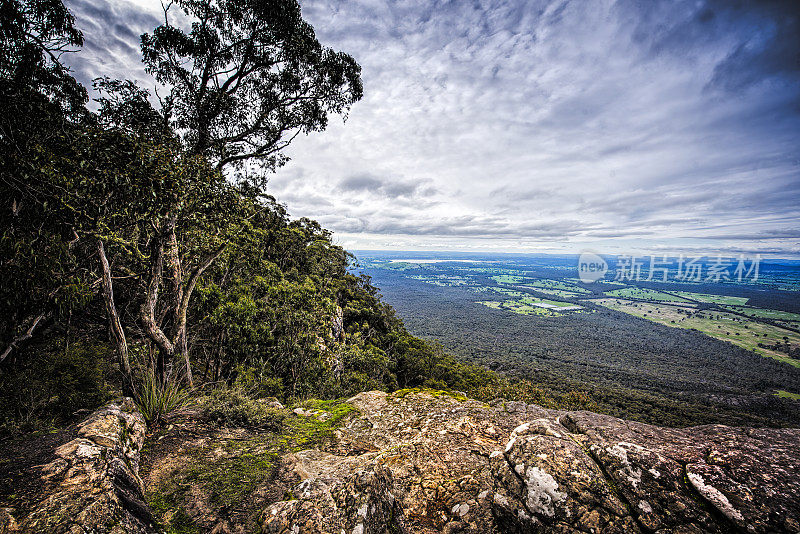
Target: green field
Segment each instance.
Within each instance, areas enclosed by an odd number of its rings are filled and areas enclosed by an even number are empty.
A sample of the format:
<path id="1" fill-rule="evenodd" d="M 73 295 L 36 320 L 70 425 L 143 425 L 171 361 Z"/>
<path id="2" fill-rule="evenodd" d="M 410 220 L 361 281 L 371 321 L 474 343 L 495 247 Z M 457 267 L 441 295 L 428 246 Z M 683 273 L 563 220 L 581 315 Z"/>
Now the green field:
<path id="1" fill-rule="evenodd" d="M 490 278 L 496 282 L 496 283 L 501 284 L 516 284 L 520 283 L 524 279 L 520 276 L 518 276 L 503 274 L 505 275 L 499 275 L 493 276 Z"/>
<path id="2" fill-rule="evenodd" d="M 800 314 L 769 309 L 755 308 L 736 306 L 727 306 L 724 308 L 734 311 L 753 317 L 772 319 L 794 322 L 800 322 Z"/>
<path id="3" fill-rule="evenodd" d="M 627 285 L 625 283 L 602 279 L 595 282 L 594 283 L 598 284 L 614 286 L 618 287 Z M 579 279 L 570 278 L 566 280 L 575 281 L 579 281 Z"/>
<path id="4" fill-rule="evenodd" d="M 585 294 L 576 292 L 557 289 L 547 289 L 534 286 L 527 285 L 523 286 L 518 287 L 530 289 L 538 292 L 544 294 L 556 297 L 569 298 L 573 298 L 582 296 Z"/>
<path id="5" fill-rule="evenodd" d="M 502 302 L 494 301 L 478 301 L 477 303 L 491 308 L 504 310 L 523 315 L 536 315 L 554 317 L 558 317 L 564 314 L 552 309 L 544 308 L 537 306 L 528 305 L 516 300 L 507 300 Z"/>
<path id="6" fill-rule="evenodd" d="M 626 287 L 619 289 L 607 291 L 604 293 L 610 296 L 624 298 L 629 298 L 654 301 L 659 302 L 686 302 L 685 299 L 669 294 L 654 290 L 635 287 Z"/>
<path id="7" fill-rule="evenodd" d="M 496 287 L 490 287 L 491 290 L 508 296 L 515 297 L 523 297 L 527 294 L 521 292 L 509 289 Z"/>
<path id="8" fill-rule="evenodd" d="M 684 292 L 675 292 L 676 294 L 686 298 L 706 303 L 734 305 L 741 305 L 746 304 L 749 299 L 744 297 L 740 297 L 719 295 L 696 293 L 682 291 Z"/>
<path id="9" fill-rule="evenodd" d="M 534 315 L 556 317 L 569 313 L 580 313 L 586 310 L 582 307 L 566 302 L 525 296 L 518 300 L 490 301 L 478 301 L 477 303 L 492 308 L 505 310 L 524 315 Z M 516 297 L 523 295 L 512 291 L 506 290 L 505 294 L 517 293 Z M 492 288 L 496 290 L 501 288 Z"/>
<path id="10" fill-rule="evenodd" d="M 444 287 L 454 287 L 470 285 L 470 280 L 464 277 L 456 276 L 443 276 L 439 275 L 437 276 L 433 275 L 429 276 L 423 275 L 416 275 L 409 278 L 411 278 L 431 284 Z"/>
<path id="11" fill-rule="evenodd" d="M 779 391 L 776 391 L 775 395 L 781 398 L 786 398 L 794 400 L 800 400 L 800 394 L 796 393 L 794 393 L 782 390 L 777 390 Z"/>
<path id="12" fill-rule="evenodd" d="M 731 313 L 708 311 L 699 311 L 690 304 L 682 306 L 637 302 L 619 299 L 591 299 L 593 303 L 669 326 L 696 330 L 715 338 L 732 343 L 740 347 L 800 368 L 800 361 L 790 357 L 783 353 L 758 346 L 759 343 L 769 344 L 782 343 L 787 340 L 791 347 L 800 346 L 800 334 L 775 326 L 740 317 Z"/>
<path id="13" fill-rule="evenodd" d="M 535 288 L 566 291 L 576 293 L 588 294 L 590 291 L 577 285 L 571 284 L 556 280 L 548 279 L 542 279 L 538 280 L 535 280 L 531 282 L 527 282 L 526 285 Z"/>

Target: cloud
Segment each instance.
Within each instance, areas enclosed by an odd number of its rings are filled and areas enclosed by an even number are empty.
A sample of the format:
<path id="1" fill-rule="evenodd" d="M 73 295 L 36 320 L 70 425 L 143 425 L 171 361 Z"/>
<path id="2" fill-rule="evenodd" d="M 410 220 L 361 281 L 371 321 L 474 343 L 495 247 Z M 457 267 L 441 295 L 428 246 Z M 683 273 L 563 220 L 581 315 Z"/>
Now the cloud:
<path id="1" fill-rule="evenodd" d="M 353 192 L 365 192 L 391 199 L 418 197 L 429 197 L 435 195 L 438 191 L 431 184 L 431 179 L 409 180 L 382 178 L 366 173 L 362 173 L 347 177 L 339 182 L 338 190 L 344 193 Z"/>
<path id="2" fill-rule="evenodd" d="M 346 123 L 333 119 L 327 131 L 298 139 L 286 153 L 293 159 L 270 180 L 270 190 L 296 216 L 315 217 L 350 244 L 404 243 L 406 247 L 574 249 L 590 244 L 605 247 L 709 247 L 797 251 L 797 237 L 793 232 L 800 217 L 800 67 L 797 54 L 800 31 L 794 2 L 731 2 L 711 0 L 569 2 L 561 0 L 477 0 L 470 2 L 438 0 L 301 0 L 303 11 L 323 43 L 352 54 L 362 66 L 366 97 L 352 108 Z M 77 64 L 81 80 L 111 71 L 147 81 L 133 38 L 159 21 L 160 2 L 113 0 L 69 0 L 88 39 Z"/>
<path id="3" fill-rule="evenodd" d="M 92 79 L 103 76 L 121 79 L 127 78 L 141 82 L 148 86 L 152 85 L 152 77 L 144 71 L 139 47 L 141 34 L 152 31 L 162 20 L 163 14 L 159 3 L 151 2 L 143 5 L 125 1 L 66 0 L 65 4 L 76 18 L 76 25 L 85 35 L 85 44 L 80 53 L 70 56 L 67 60 L 73 68 L 76 78 L 87 87 L 91 87 Z"/>

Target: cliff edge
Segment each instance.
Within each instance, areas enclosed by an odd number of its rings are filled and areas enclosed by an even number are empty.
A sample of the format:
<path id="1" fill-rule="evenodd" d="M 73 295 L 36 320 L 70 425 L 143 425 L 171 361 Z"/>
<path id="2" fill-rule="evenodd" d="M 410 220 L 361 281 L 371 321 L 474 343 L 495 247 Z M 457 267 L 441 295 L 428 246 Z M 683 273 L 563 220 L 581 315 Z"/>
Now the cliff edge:
<path id="1" fill-rule="evenodd" d="M 663 428 L 587 412 L 561 412 L 517 402 L 497 401 L 489 405 L 442 392 L 405 390 L 391 394 L 376 391 L 362 393 L 344 402 L 288 411 L 277 405 L 269 408 L 284 413 L 283 430 L 260 431 L 219 427 L 190 412 L 178 417 L 145 448 L 141 481 L 137 472 L 141 429 L 138 417 L 117 406 L 94 413 L 79 440 L 61 447 L 57 465 L 44 466 L 44 477 L 61 477 L 19 527 L 0 524 L 0 532 L 22 531 L 56 514 L 69 514 L 73 521 L 49 521 L 50 532 L 151 532 L 151 515 L 140 506 L 140 495 L 148 495 L 155 523 L 184 525 L 187 532 L 233 532 L 366 534 L 371 533 L 676 532 L 800 532 L 800 429 L 752 429 L 715 425 L 677 429 Z M 81 529 L 79 518 L 93 518 L 92 530 Z M 88 494 L 83 490 L 93 483 L 106 489 Z M 102 527 L 95 518 L 110 517 L 109 524 Z M 105 516 L 96 510 L 111 507 Z"/>

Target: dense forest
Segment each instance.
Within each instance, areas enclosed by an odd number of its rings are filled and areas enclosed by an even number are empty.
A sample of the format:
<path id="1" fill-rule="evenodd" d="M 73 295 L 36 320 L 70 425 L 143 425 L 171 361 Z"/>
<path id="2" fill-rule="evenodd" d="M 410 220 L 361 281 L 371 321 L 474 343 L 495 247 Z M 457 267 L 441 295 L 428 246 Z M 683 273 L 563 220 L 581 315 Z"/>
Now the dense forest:
<path id="1" fill-rule="evenodd" d="M 800 389 L 800 369 L 769 359 L 695 331 L 672 328 L 580 300 L 562 299 L 587 307 L 591 312 L 553 318 L 531 315 L 521 315 L 480 305 L 476 301 L 490 298 L 467 288 L 432 285 L 412 278 L 424 271 L 363 268 L 364 272 L 373 276 L 388 299 L 405 318 L 411 332 L 424 338 L 439 341 L 451 352 L 465 361 L 484 366 L 504 376 L 521 378 L 536 384 L 541 396 L 553 398 L 580 391 L 597 411 L 635 420 L 681 426 L 703 423 L 763 425 L 795 425 L 800 421 L 796 403 L 772 395 L 776 389 Z M 530 271 L 552 276 L 552 271 Z M 446 272 L 447 267 L 440 266 L 436 273 Z M 482 283 L 495 284 L 486 277 Z"/>
<path id="2" fill-rule="evenodd" d="M 185 31 L 168 21 L 141 37 L 142 60 L 163 91 L 158 96 L 128 80 L 101 78 L 94 80 L 95 102 L 61 62 L 65 54 L 80 53 L 82 35 L 61 0 L 9 0 L 0 11 L 0 196 L 3 204 L 0 217 L 0 425 L 4 434 L 62 424 L 81 409 L 92 408 L 119 392 L 134 397 L 151 422 L 208 388 L 233 387 L 255 397 L 273 396 L 288 402 L 309 397 L 340 397 L 364 390 L 424 386 L 475 391 L 489 386 L 512 391 L 494 372 L 460 363 L 437 347 L 412 336 L 367 279 L 348 273 L 351 255 L 331 242 L 331 234 L 311 219 L 294 220 L 265 189 L 269 172 L 287 161 L 282 150 L 296 137 L 324 129 L 330 117 L 343 114 L 363 96 L 360 68 L 352 56 L 323 47 L 293 1 L 180 0 L 171 7 L 193 22 Z"/>

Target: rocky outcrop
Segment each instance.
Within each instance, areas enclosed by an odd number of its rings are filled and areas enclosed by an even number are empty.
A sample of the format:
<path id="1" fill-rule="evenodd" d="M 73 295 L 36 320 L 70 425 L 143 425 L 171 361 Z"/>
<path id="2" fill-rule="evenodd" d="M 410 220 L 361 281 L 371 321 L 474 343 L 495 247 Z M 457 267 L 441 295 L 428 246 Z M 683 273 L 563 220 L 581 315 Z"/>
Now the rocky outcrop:
<path id="1" fill-rule="evenodd" d="M 234 461 L 237 453 L 251 465 L 271 469 L 247 500 L 260 506 L 251 518 L 265 534 L 478 533 L 659 533 L 800 532 L 800 429 L 758 429 L 705 426 L 682 429 L 662 428 L 587 412 L 559 412 L 517 402 L 497 401 L 489 405 L 454 395 L 432 391 L 403 391 L 395 393 L 365 392 L 347 400 L 353 408 L 321 449 L 275 449 L 288 433 L 249 433 L 242 429 L 204 431 L 198 418 L 176 421 L 160 438 L 170 452 L 157 461 L 164 473 L 176 478 L 191 454 L 195 460 L 232 455 L 230 466 L 247 476 L 255 474 Z M 155 533 L 154 520 L 143 500 L 137 465 L 144 438 L 144 423 L 128 400 L 97 411 L 81 425 L 77 438 L 57 448 L 57 459 L 44 467 L 43 476 L 50 482 L 46 497 L 18 524 L 0 507 L 0 532 Z M 184 519 L 198 529 L 219 534 L 249 531 L 229 513 L 237 505 L 204 498 L 202 507 L 186 506 Z M 290 423 L 334 420 L 321 403 L 319 408 L 286 412 L 291 427 L 308 429 L 316 426 Z M 197 482 L 188 484 L 188 493 L 201 495 L 211 479 L 191 463 Z M 234 484 L 238 479 L 225 470 L 223 479 Z"/>
<path id="2" fill-rule="evenodd" d="M 434 392 L 393 395 L 369 391 L 349 400 L 360 412 L 336 432 L 336 444 L 326 451 L 306 451 L 284 458 L 291 472 L 303 479 L 293 490 L 293 499 L 274 503 L 264 511 L 262 525 L 265 532 L 283 533 L 462 532 L 478 533 L 579 532 L 721 532 L 800 532 L 800 429 L 754 429 L 706 426 L 683 429 L 666 429 L 586 412 L 559 412 L 514 402 L 496 402 L 491 406 Z"/>
<path id="3" fill-rule="evenodd" d="M 145 422 L 130 399 L 124 399 L 95 412 L 79 426 L 78 437 L 56 448 L 56 460 L 42 467 L 42 476 L 47 483 L 44 497 L 25 518 L 19 519 L 19 526 L 11 526 L 7 532 L 68 533 L 107 533 L 111 534 L 156 532 L 153 519 L 143 497 L 142 484 L 138 474 L 138 462 L 145 435 Z"/>
<path id="4" fill-rule="evenodd" d="M 296 487 L 298 498 L 273 504 L 263 514 L 262 530 L 266 533 L 297 532 L 316 534 L 345 531 L 360 534 L 375 534 L 404 531 L 405 525 L 401 507 L 394 494 L 393 478 L 389 469 L 376 465 L 349 472 L 346 461 L 325 474 L 304 480 Z"/>

